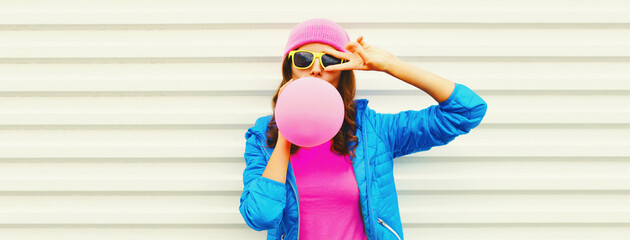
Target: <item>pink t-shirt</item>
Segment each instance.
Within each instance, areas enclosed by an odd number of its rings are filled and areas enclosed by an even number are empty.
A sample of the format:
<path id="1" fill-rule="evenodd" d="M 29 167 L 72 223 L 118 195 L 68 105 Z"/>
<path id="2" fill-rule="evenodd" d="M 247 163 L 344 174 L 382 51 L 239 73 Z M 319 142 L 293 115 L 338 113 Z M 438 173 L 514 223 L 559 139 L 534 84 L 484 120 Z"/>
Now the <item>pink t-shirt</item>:
<path id="1" fill-rule="evenodd" d="M 330 151 L 331 140 L 321 145 L 309 148 L 302 148 L 289 158 L 295 174 L 299 198 L 300 222 L 300 240 L 319 240 L 323 239 L 338 240 L 367 240 L 364 228 L 359 202 L 359 191 L 353 169 L 348 156 L 343 156 Z"/>

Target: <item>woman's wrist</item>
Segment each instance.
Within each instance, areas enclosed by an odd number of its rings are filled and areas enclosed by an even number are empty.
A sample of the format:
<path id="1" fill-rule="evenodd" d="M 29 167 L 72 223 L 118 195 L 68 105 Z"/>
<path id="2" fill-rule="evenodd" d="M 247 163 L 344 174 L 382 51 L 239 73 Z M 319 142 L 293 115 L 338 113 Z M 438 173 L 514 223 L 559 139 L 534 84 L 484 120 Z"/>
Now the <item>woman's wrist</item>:
<path id="1" fill-rule="evenodd" d="M 279 130 L 278 133 L 278 138 L 276 143 L 276 147 L 282 147 L 289 148 L 291 147 L 291 143 L 283 137 L 283 136 Z"/>
<path id="2" fill-rule="evenodd" d="M 401 65 L 405 63 L 404 61 L 397 57 L 392 55 L 392 56 L 389 61 L 388 59 L 385 69 L 383 71 L 390 75 L 396 77 L 400 70 L 398 69 L 402 66 Z"/>

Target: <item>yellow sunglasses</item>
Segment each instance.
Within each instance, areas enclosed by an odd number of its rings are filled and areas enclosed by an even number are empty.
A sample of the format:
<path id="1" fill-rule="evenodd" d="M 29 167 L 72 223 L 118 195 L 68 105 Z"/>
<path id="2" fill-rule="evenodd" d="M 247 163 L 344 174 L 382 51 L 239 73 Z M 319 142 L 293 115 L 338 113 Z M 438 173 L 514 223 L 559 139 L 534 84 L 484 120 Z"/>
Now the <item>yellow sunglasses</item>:
<path id="1" fill-rule="evenodd" d="M 335 57 L 329 54 L 321 52 L 322 53 L 318 53 L 306 50 L 295 50 L 289 52 L 288 56 L 291 58 L 293 66 L 299 69 L 306 69 L 311 67 L 315 59 L 319 57 L 322 68 L 324 68 L 331 65 L 340 64 L 344 62 L 344 60 Z"/>

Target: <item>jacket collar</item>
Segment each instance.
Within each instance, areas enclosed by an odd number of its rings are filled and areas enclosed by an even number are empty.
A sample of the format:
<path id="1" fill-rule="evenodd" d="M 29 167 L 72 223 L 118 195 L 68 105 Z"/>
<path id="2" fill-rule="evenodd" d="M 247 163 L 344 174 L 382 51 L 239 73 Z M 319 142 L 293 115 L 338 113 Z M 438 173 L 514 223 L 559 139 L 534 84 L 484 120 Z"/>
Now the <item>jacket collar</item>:
<path id="1" fill-rule="evenodd" d="M 368 100 L 366 99 L 356 99 L 354 101 L 356 105 L 357 112 L 355 122 L 356 120 L 357 126 L 357 128 L 361 129 L 361 127 L 363 124 L 363 117 L 361 117 L 365 115 L 366 108 L 367 110 Z"/>

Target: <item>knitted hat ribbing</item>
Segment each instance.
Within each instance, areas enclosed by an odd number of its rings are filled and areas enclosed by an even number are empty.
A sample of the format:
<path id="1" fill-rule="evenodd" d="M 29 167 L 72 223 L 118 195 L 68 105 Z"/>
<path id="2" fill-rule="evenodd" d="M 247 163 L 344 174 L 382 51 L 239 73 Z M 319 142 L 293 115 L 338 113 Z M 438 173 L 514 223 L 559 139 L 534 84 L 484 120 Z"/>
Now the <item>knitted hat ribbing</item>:
<path id="1" fill-rule="evenodd" d="M 312 19 L 304 21 L 293 28 L 286 45 L 283 59 L 292 50 L 305 44 L 314 42 L 327 44 L 342 52 L 349 52 L 344 48 L 349 41 L 349 37 L 346 31 L 339 25 L 331 20 L 318 18 L 319 19 Z"/>

